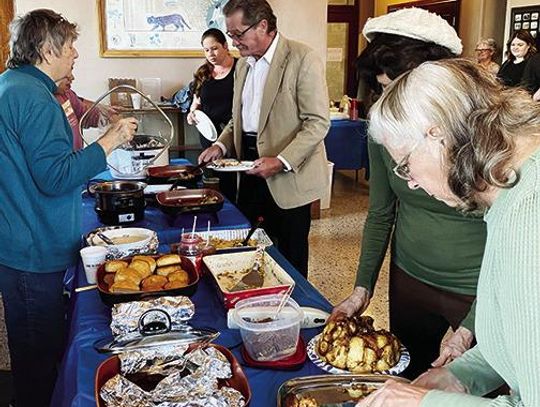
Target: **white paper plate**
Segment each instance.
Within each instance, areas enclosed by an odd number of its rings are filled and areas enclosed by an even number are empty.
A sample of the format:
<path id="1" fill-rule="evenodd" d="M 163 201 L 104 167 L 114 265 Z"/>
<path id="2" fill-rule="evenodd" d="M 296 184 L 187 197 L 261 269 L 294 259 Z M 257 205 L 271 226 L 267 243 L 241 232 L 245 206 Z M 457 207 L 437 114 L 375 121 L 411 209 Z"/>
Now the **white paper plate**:
<path id="1" fill-rule="evenodd" d="M 252 161 L 240 161 L 239 165 L 221 167 L 217 166 L 212 163 L 207 166 L 207 168 L 211 169 L 218 172 L 240 172 L 247 171 L 254 168 L 254 162 Z"/>
<path id="2" fill-rule="evenodd" d="M 203 111 L 199 110 L 194 110 L 194 114 L 198 122 L 196 125 L 196 127 L 203 136 L 210 141 L 216 141 L 218 136 L 217 131 L 215 127 L 210 119 Z"/>
<path id="3" fill-rule="evenodd" d="M 322 360 L 317 351 L 317 344 L 321 333 L 312 338 L 307 345 L 307 353 L 309 358 L 315 365 L 323 370 L 333 374 L 352 374 L 350 371 L 338 368 Z M 396 375 L 404 371 L 410 363 L 410 355 L 407 349 L 402 345 L 401 350 L 400 348 L 401 355 L 396 365 L 389 369 L 380 372 L 376 372 L 375 374 Z"/>

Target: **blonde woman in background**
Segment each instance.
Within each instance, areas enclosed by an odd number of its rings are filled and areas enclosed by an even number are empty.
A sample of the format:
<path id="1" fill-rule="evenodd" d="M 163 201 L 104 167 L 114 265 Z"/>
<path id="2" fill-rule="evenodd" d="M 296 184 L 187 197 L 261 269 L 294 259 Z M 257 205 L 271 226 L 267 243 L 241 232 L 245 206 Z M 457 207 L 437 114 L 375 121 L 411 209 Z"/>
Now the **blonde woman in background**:
<path id="1" fill-rule="evenodd" d="M 480 39 L 477 44 L 475 50 L 477 63 L 484 68 L 494 76 L 496 76 L 500 68 L 499 64 L 498 64 L 492 60 L 497 55 L 497 45 L 494 39 L 489 38 L 487 39 Z"/>

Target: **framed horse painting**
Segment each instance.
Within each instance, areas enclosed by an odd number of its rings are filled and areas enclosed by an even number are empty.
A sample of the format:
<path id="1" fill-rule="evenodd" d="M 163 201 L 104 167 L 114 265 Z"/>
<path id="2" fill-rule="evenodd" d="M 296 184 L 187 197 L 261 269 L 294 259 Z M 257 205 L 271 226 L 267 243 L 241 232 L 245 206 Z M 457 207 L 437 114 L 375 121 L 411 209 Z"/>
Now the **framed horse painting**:
<path id="1" fill-rule="evenodd" d="M 97 0 L 99 17 L 100 39 L 100 56 L 108 57 L 203 57 L 200 41 L 202 33 L 209 28 L 218 28 L 225 32 L 225 21 L 222 10 L 228 0 Z"/>

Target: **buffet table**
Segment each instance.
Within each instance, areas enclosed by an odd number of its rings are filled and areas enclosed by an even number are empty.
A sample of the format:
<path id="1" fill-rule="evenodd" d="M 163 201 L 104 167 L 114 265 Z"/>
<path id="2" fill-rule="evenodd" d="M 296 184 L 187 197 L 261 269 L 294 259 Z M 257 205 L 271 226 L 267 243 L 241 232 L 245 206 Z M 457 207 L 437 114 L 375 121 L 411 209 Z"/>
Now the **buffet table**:
<path id="1" fill-rule="evenodd" d="M 110 327 L 110 309 L 102 303 L 96 290 L 73 294 L 71 306 L 71 321 L 67 347 L 51 405 L 58 407 L 95 407 L 94 386 L 94 379 L 96 367 L 109 356 L 98 353 L 93 347 L 94 342 L 103 338 L 112 338 Z M 252 400 L 249 406 L 256 407 L 276 406 L 276 395 L 280 385 L 286 380 L 300 376 L 325 374 L 308 359 L 300 370 L 293 371 L 273 370 L 251 368 L 244 365 L 240 352 L 242 341 L 238 330 L 229 330 L 226 325 L 226 311 L 219 298 L 215 286 L 208 275 L 201 279 L 196 293 L 191 299 L 195 305 L 196 313 L 190 324 L 196 327 L 211 327 L 222 332 L 215 342 L 232 350 L 238 361 L 242 364 L 252 390 Z M 300 305 L 316 307 L 327 311 L 331 311 L 331 305 L 310 283 L 299 274 L 275 248 L 269 246 L 268 251 L 296 282 L 292 296 Z M 86 284 L 83 267 L 80 261 L 73 271 L 75 275 L 74 286 L 82 286 Z M 315 335 L 320 332 L 322 328 L 301 330 L 301 335 L 306 343 Z M 160 252 L 168 252 L 168 246 L 160 246 Z"/>
<path id="2" fill-rule="evenodd" d="M 74 288 L 88 285 L 81 261 L 74 267 L 70 268 L 66 274 L 71 277 L 69 284 L 71 295 L 68 313 L 69 331 L 64 358 L 60 367 L 59 375 L 51 405 L 57 407 L 94 407 L 96 403 L 94 393 L 94 378 L 97 366 L 110 355 L 97 353 L 93 346 L 96 341 L 105 338 L 113 339 L 109 326 L 111 317 L 110 310 L 101 300 L 96 289 L 78 293 L 74 293 Z M 201 279 L 196 292 L 191 298 L 195 306 L 196 312 L 191 324 L 195 327 L 210 327 L 222 332 L 215 342 L 232 350 L 239 362 L 244 364 L 240 353 L 242 341 L 238 330 L 229 330 L 226 325 L 226 311 L 218 295 L 217 290 L 209 275 Z M 251 406 L 259 407 L 276 405 L 276 395 L 280 385 L 288 379 L 300 376 L 323 374 L 325 373 L 308 360 L 300 370 L 293 371 L 257 369 L 243 366 L 251 388 L 252 396 Z M 164 214 L 157 208 L 148 207 L 145 213 L 145 219 L 132 226 L 145 227 L 156 231 L 161 244 L 159 248 L 159 253 L 169 253 L 168 244 L 179 240 L 181 228 L 192 229 L 193 215 L 185 214 L 172 218 Z M 268 251 L 296 282 L 292 296 L 300 305 L 315 307 L 327 311 L 331 311 L 331 305 L 306 279 L 301 276 L 275 248 L 269 246 Z M 209 219 L 212 229 L 233 229 L 249 227 L 248 220 L 227 200 L 224 206 L 215 216 L 204 214 L 198 216 L 198 229 L 205 230 Z M 94 199 L 86 196 L 83 200 L 82 232 L 86 233 L 101 225 L 94 210 Z M 301 330 L 301 335 L 306 343 L 323 329 Z M 110 179 L 110 174 L 102 173 L 95 178 Z M 173 160 L 173 164 L 184 164 L 188 161 Z"/>
<path id="3" fill-rule="evenodd" d="M 332 120 L 328 134 L 324 140 L 327 153 L 328 160 L 334 163 L 334 169 L 353 170 L 365 169 L 365 176 L 367 180 L 369 176 L 369 161 L 367 147 L 367 120 Z"/>

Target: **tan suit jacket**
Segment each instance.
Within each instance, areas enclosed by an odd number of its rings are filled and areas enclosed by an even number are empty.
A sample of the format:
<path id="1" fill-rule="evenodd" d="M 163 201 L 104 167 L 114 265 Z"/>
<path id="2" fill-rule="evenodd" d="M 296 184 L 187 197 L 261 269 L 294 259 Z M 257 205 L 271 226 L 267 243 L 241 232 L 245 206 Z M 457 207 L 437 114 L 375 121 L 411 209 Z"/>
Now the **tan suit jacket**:
<path id="1" fill-rule="evenodd" d="M 284 209 L 299 207 L 321 198 L 327 189 L 329 180 L 326 153 L 323 141 L 329 127 L 328 95 L 322 62 L 313 49 L 303 44 L 287 39 L 280 35 L 264 89 L 259 122 L 257 145 L 259 156 L 274 157 L 280 155 L 292 166 L 292 172 L 282 172 L 267 178 L 268 187 L 278 206 Z M 242 92 L 249 67 L 245 58 L 241 58 L 236 65 L 232 118 L 218 139 L 227 149 L 229 155 L 242 159 Z"/>

